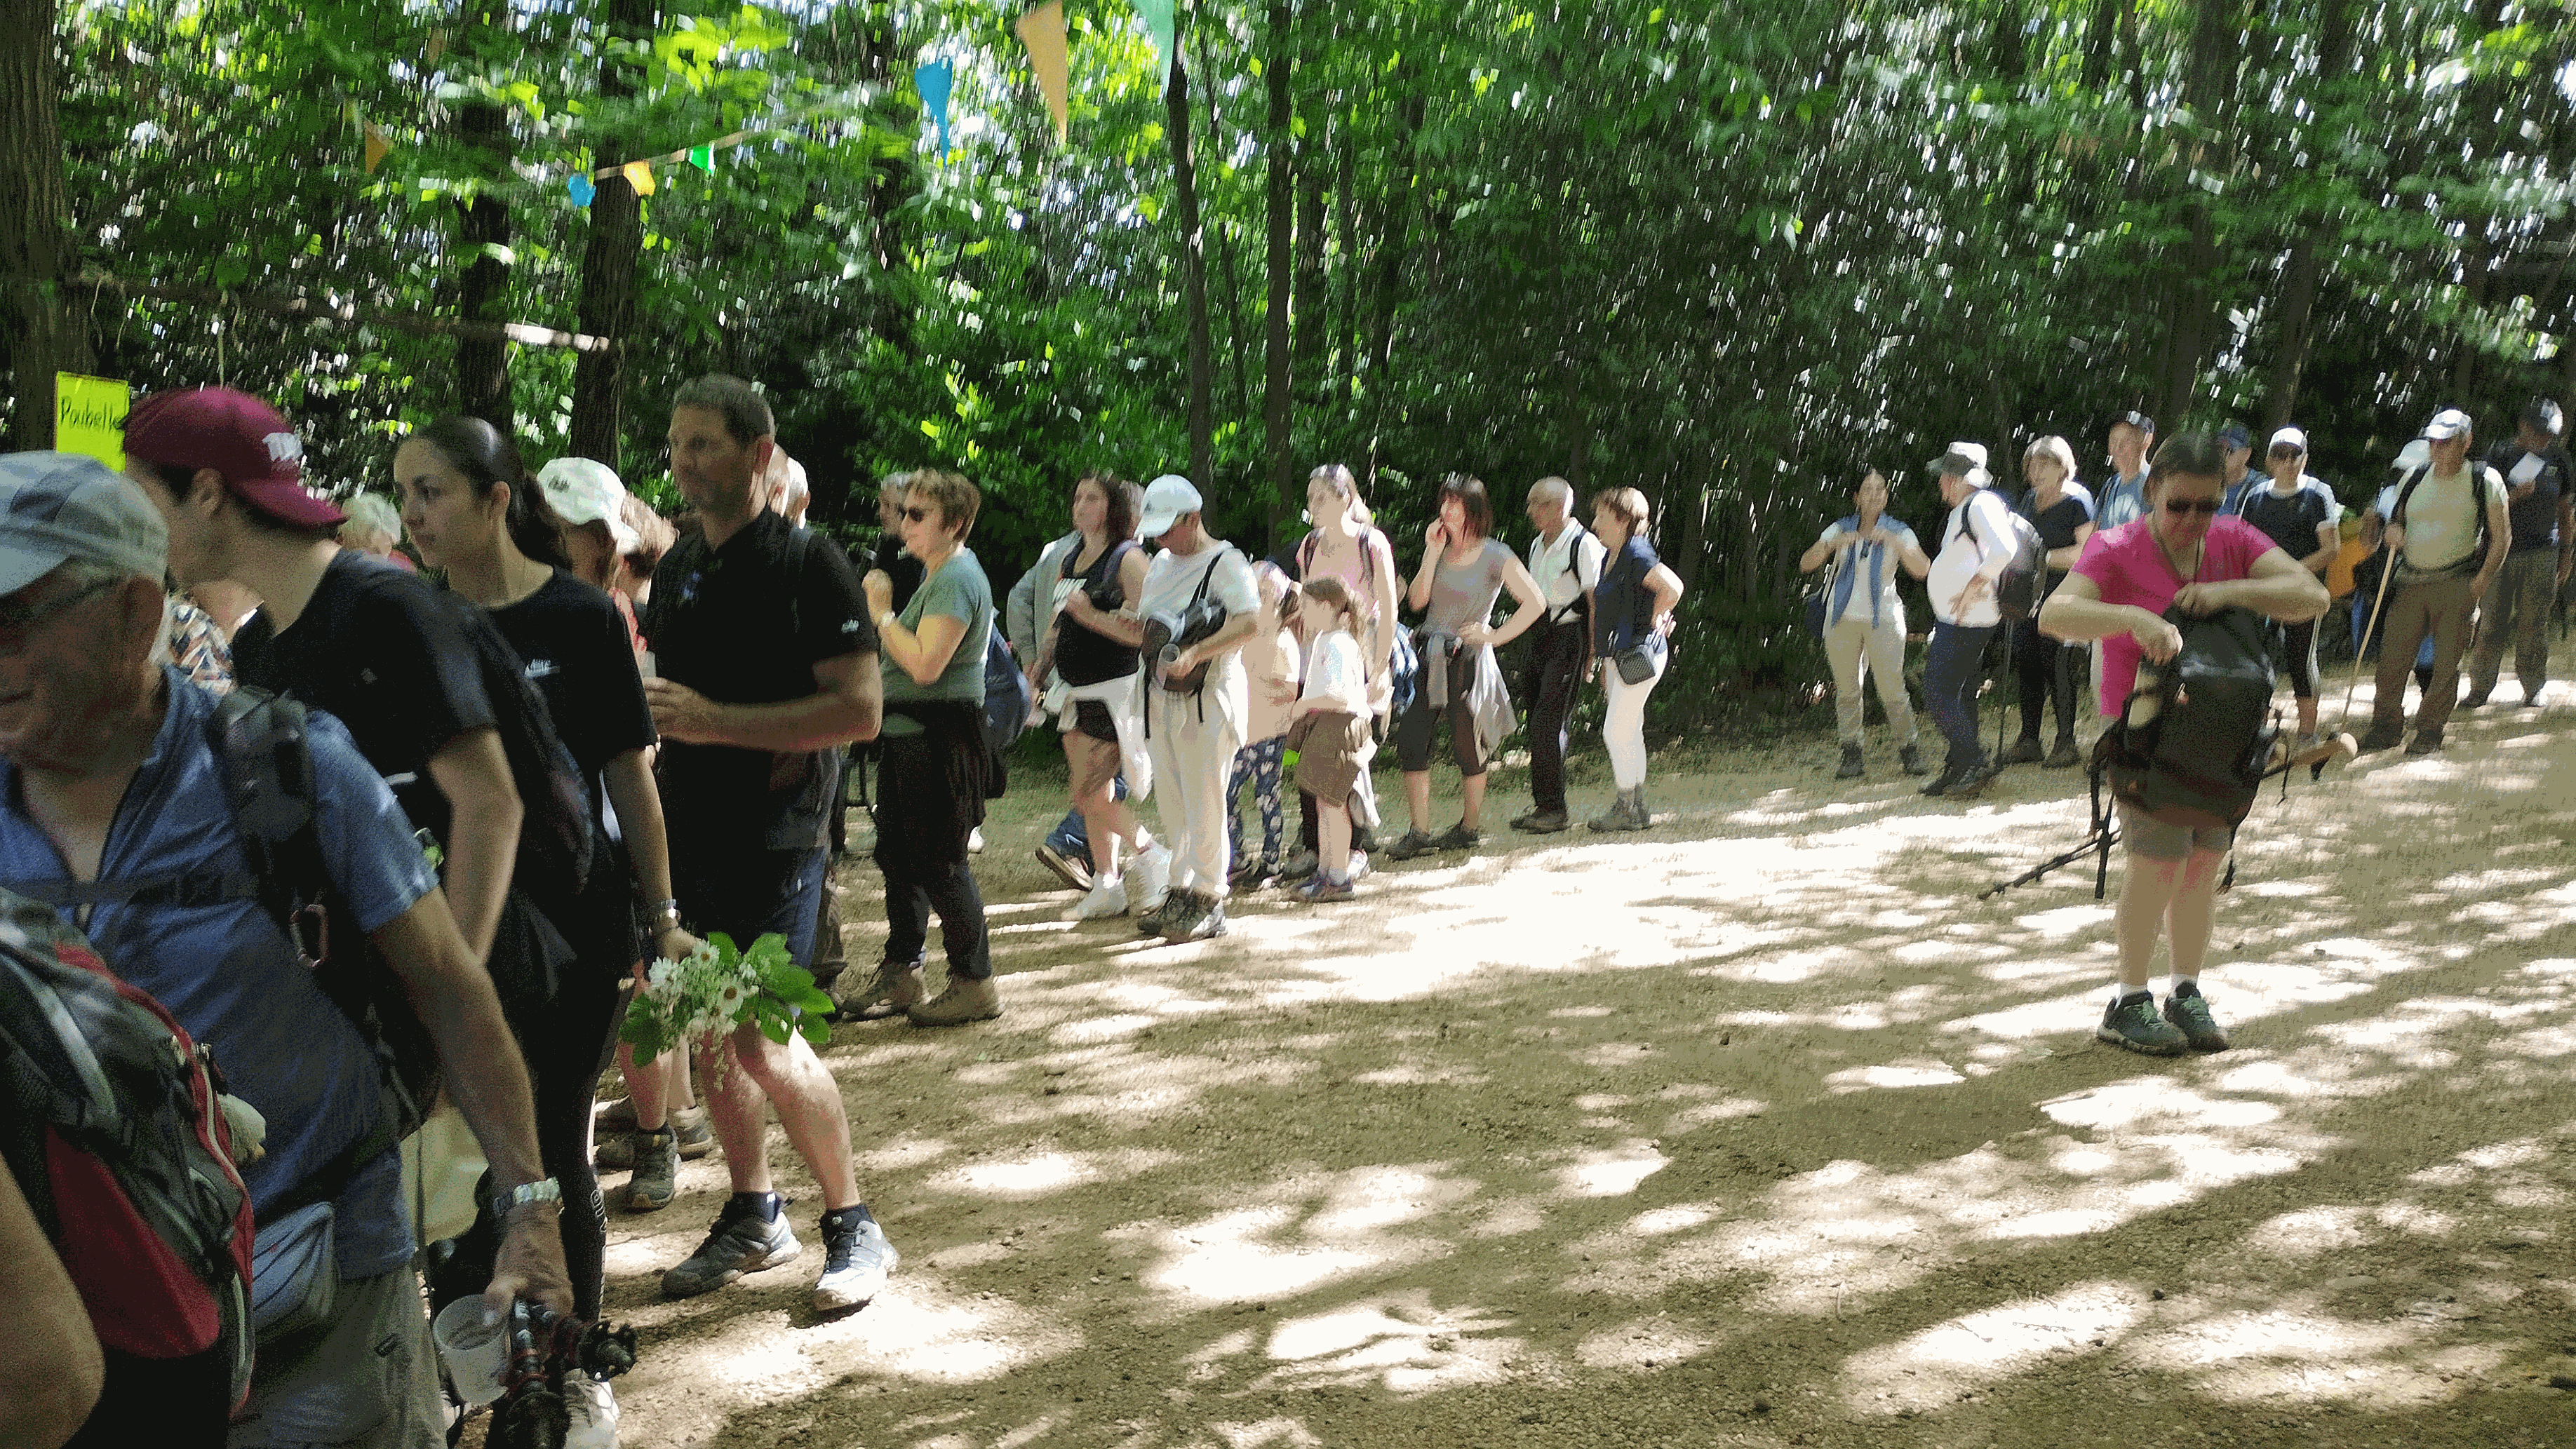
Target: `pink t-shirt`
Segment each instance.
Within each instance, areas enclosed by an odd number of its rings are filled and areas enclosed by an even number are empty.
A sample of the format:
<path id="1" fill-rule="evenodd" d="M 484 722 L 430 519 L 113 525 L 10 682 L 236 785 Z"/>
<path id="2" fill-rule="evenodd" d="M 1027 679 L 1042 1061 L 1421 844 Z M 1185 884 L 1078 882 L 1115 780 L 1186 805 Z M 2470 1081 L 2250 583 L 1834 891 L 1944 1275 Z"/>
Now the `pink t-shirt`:
<path id="1" fill-rule="evenodd" d="M 2086 542 L 2072 572 L 2093 581 L 2105 603 L 2136 606 L 2161 615 L 2187 580 L 2178 577 L 2153 534 L 2153 515 L 2095 533 Z M 2240 518 L 2221 515 L 2210 525 L 2197 582 L 2225 582 L 2248 578 L 2257 558 L 2276 547 L 2267 536 Z M 2116 716 L 2132 691 L 2142 652 L 2134 636 L 2124 632 L 2104 639 L 2100 707 L 2105 716 Z"/>

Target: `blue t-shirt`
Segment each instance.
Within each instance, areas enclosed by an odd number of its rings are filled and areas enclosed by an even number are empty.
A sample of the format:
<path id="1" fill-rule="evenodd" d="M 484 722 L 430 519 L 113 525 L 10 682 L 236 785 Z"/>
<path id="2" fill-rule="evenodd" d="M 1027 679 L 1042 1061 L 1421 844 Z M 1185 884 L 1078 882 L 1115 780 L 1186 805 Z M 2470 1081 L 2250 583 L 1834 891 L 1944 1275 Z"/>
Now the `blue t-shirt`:
<path id="1" fill-rule="evenodd" d="M 1653 629 L 1654 594 L 1646 586 L 1646 578 L 1661 561 L 1652 547 L 1642 536 L 1630 536 L 1605 567 L 1595 593 L 1596 652 L 1607 655 L 1625 651 Z"/>
<path id="2" fill-rule="evenodd" d="M 266 1157 L 242 1169 L 256 1207 L 264 1210 L 375 1128 L 381 1106 L 374 1057 L 346 1016 L 322 994 L 276 922 L 253 899 L 203 906 L 99 904 L 84 925 L 66 910 L 117 975 L 160 1000 L 197 1041 L 210 1047 L 232 1090 L 267 1118 Z M 165 667 L 165 719 L 115 814 L 101 860 L 101 880 L 161 878 L 205 870 L 249 874 L 221 771 L 205 730 L 217 698 Z M 400 916 L 436 884 L 404 813 L 336 720 L 314 711 L 309 732 L 321 850 L 362 931 L 373 932 Z M 400 1153 L 390 1149 L 359 1171 L 335 1203 L 337 1263 L 344 1280 L 371 1277 L 400 1268 L 413 1256 L 412 1232 L 400 1190 Z M 0 882 L 19 890 L 68 881 L 71 873 L 48 837 L 27 812 L 15 763 L 0 758 Z"/>

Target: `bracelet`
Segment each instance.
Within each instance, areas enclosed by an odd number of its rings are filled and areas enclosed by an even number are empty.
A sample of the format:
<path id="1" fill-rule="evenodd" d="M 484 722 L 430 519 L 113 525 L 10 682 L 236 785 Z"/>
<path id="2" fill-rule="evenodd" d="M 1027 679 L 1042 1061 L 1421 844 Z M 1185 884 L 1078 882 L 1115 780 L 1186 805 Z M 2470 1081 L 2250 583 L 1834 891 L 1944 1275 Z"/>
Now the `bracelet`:
<path id="1" fill-rule="evenodd" d="M 650 919 L 657 921 L 667 919 L 675 929 L 680 921 L 679 902 L 675 899 L 666 899 L 655 904 L 648 915 Z"/>

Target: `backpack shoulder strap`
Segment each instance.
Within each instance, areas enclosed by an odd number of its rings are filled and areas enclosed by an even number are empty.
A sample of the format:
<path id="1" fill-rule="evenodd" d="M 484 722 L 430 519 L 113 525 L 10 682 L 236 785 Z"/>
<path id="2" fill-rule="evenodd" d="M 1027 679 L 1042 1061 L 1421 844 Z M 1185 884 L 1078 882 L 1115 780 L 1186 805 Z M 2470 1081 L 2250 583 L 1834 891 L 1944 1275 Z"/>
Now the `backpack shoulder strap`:
<path id="1" fill-rule="evenodd" d="M 2429 474 L 2429 464 L 2412 470 L 2402 482 L 2388 521 L 2402 529 L 2405 525 L 2407 509 L 2413 493 Z"/>

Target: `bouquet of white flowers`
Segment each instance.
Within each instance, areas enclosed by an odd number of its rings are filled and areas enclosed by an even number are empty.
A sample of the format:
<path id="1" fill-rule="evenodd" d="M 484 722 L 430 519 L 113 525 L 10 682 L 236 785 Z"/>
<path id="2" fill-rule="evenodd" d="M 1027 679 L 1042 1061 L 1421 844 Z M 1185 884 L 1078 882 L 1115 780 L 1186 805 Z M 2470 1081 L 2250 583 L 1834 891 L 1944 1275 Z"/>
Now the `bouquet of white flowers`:
<path id="1" fill-rule="evenodd" d="M 633 1000 L 619 1036 L 643 1060 L 684 1045 L 713 1053 L 733 1027 L 751 1023 L 773 1042 L 785 1044 L 793 1030 L 818 1047 L 828 1044 L 830 1031 L 826 1018 L 835 1005 L 807 971 L 792 964 L 782 935 L 764 934 L 742 952 L 725 933 L 710 933 L 697 949 L 681 960 L 656 960 Z"/>

